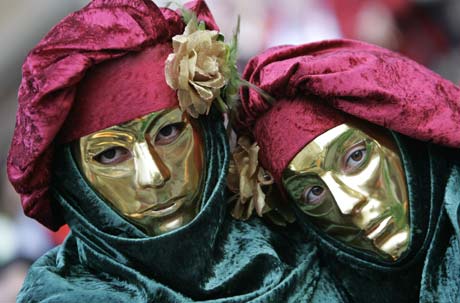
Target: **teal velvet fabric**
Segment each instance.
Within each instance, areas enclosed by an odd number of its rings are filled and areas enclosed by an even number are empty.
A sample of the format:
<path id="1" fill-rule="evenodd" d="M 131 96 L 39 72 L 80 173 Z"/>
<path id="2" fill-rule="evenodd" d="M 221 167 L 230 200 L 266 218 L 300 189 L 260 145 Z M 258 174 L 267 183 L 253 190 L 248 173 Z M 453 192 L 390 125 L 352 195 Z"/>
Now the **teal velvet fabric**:
<path id="1" fill-rule="evenodd" d="M 225 131 L 216 113 L 202 121 L 206 147 L 207 171 L 201 212 L 190 224 L 169 233 L 154 237 L 149 237 L 118 215 L 94 193 L 81 176 L 72 158 L 70 148 L 66 147 L 59 153 L 55 171 L 54 196 L 62 207 L 65 219 L 71 228 L 71 233 L 62 245 L 49 252 L 37 261 L 31 268 L 18 297 L 18 302 L 236 302 L 344 302 L 343 294 L 337 288 L 332 278 L 319 262 L 316 246 L 300 237 L 300 233 L 292 226 L 286 229 L 265 225 L 258 217 L 246 222 L 234 221 L 227 212 L 225 183 L 229 153 Z"/>
<path id="2" fill-rule="evenodd" d="M 298 212 L 305 234 L 311 234 L 318 241 L 319 257 L 321 263 L 335 281 L 337 288 L 344 293 L 345 302 L 460 302 L 460 252 L 459 248 L 460 176 L 459 151 L 417 141 L 395 134 L 395 138 L 401 152 L 409 192 L 410 208 L 411 236 L 408 251 L 396 262 L 386 262 L 371 255 L 346 246 L 322 233 L 309 224 L 307 218 Z"/>

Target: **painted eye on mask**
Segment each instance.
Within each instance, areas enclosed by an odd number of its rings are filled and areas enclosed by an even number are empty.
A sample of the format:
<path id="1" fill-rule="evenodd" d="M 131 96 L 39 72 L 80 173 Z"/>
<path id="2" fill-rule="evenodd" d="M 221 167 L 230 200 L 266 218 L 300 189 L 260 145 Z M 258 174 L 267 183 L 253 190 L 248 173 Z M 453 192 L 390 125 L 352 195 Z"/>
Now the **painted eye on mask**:
<path id="1" fill-rule="evenodd" d="M 327 190 L 320 186 L 316 185 L 315 186 L 307 187 L 303 193 L 302 196 L 302 202 L 307 205 L 317 205 L 321 203 L 324 199 L 326 195 Z"/>
<path id="2" fill-rule="evenodd" d="M 352 173 L 359 169 L 366 162 L 367 156 L 367 147 L 365 142 L 363 141 L 354 146 L 348 150 L 343 159 L 343 171 L 348 173 Z"/>
<path id="3" fill-rule="evenodd" d="M 111 147 L 98 154 L 94 156 L 94 160 L 100 163 L 105 165 L 109 165 L 118 164 L 125 161 L 130 158 L 131 158 L 131 154 L 129 150 L 125 148 L 121 147 Z"/>
<path id="4" fill-rule="evenodd" d="M 181 122 L 179 123 L 175 123 L 167 125 L 160 129 L 156 137 L 155 138 L 155 145 L 165 145 L 169 144 L 173 142 L 178 138 L 182 131 L 185 127 L 185 123 Z"/>

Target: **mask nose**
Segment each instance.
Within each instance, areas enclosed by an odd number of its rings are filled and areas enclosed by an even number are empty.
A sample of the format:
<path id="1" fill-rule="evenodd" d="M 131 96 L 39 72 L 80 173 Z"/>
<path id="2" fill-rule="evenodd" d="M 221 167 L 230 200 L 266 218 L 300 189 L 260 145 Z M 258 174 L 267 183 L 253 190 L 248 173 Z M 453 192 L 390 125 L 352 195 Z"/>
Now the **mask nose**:
<path id="1" fill-rule="evenodd" d="M 348 215 L 353 213 L 360 209 L 367 200 L 366 196 L 354 190 L 341 181 L 339 177 L 329 171 L 321 177 L 323 181 L 327 186 L 335 200 L 338 207 L 341 213 L 345 215 Z"/>
<path id="2" fill-rule="evenodd" d="M 163 186 L 169 178 L 169 172 L 165 165 L 153 149 L 151 149 L 147 142 L 142 142 L 138 143 L 135 143 L 133 151 L 134 153 L 135 171 L 135 181 L 137 185 L 141 188 L 157 188 Z"/>

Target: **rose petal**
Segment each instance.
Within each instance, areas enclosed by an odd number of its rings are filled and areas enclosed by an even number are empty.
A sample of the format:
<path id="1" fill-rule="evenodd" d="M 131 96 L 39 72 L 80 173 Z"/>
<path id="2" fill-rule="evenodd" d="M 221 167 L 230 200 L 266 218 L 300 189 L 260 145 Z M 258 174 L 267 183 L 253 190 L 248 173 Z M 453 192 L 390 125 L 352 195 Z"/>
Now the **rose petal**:
<path id="1" fill-rule="evenodd" d="M 231 160 L 229 164 L 229 166 L 227 178 L 227 185 L 231 192 L 238 193 L 239 191 L 239 175 L 237 167 L 235 162 L 233 161 L 235 160 Z"/>
<path id="2" fill-rule="evenodd" d="M 203 87 L 206 87 L 218 89 L 222 88 L 225 84 L 225 80 L 223 76 L 220 74 L 218 74 L 216 78 L 206 81 L 196 81 L 194 82 Z"/>
<path id="3" fill-rule="evenodd" d="M 198 58 L 197 65 L 199 68 L 198 72 L 205 77 L 209 78 L 213 75 L 217 75 L 219 71 L 218 59 L 212 56 L 206 56 L 200 55 Z"/>
<path id="4" fill-rule="evenodd" d="M 179 71 L 178 83 L 178 87 L 179 89 L 188 90 L 189 88 L 189 64 L 188 60 L 184 59 L 183 58 L 180 62 Z"/>
<path id="5" fill-rule="evenodd" d="M 173 70 L 174 65 L 175 55 L 173 54 L 169 54 L 165 62 L 165 78 L 167 83 L 171 88 L 176 89 L 177 89 L 177 73 Z"/>
<path id="6" fill-rule="evenodd" d="M 184 32 L 182 36 L 188 36 L 192 34 L 198 30 L 197 23 L 195 19 L 191 19 L 186 26 L 184 30 Z"/>
<path id="7" fill-rule="evenodd" d="M 211 90 L 203 87 L 199 85 L 192 81 L 189 81 L 189 84 L 193 86 L 201 98 L 205 100 L 213 100 L 214 98 L 214 96 Z"/>
<path id="8" fill-rule="evenodd" d="M 249 203 L 239 203 L 237 202 L 231 213 L 234 218 L 241 220 L 246 220 L 250 218 L 252 214 L 254 208 L 251 200 Z"/>
<path id="9" fill-rule="evenodd" d="M 179 104 L 182 110 L 186 110 L 185 109 L 193 104 L 191 95 L 189 91 L 180 89 L 177 93 L 179 102 Z"/>
<path id="10" fill-rule="evenodd" d="M 249 138 L 247 136 L 243 136 L 238 139 L 238 145 L 242 148 L 247 151 L 248 148 L 252 145 Z"/>
<path id="11" fill-rule="evenodd" d="M 256 173 L 258 165 L 258 157 L 259 147 L 255 144 L 254 144 L 249 148 L 248 152 L 249 160 L 249 172 L 251 176 L 256 177 L 257 177 Z"/>
<path id="12" fill-rule="evenodd" d="M 187 47 L 188 41 L 187 37 L 186 37 L 182 35 L 177 35 L 173 37 L 172 41 L 173 49 L 174 53 L 180 57 L 187 52 Z"/>
<path id="13" fill-rule="evenodd" d="M 260 218 L 263 214 L 265 209 L 266 204 L 265 201 L 265 195 L 262 190 L 260 185 L 257 185 L 256 187 L 254 197 L 253 195 L 254 204 L 256 211 Z"/>
<path id="14" fill-rule="evenodd" d="M 243 167 L 240 173 L 240 185 L 239 183 L 240 193 L 241 197 L 246 198 L 250 198 L 252 195 L 253 194 L 251 181 L 246 176 L 247 171 L 248 167 L 246 166 L 244 167 Z"/>
<path id="15" fill-rule="evenodd" d="M 211 35 L 207 32 L 209 31 L 199 31 L 194 33 L 188 37 L 189 49 L 196 49 L 202 52 L 202 51 L 207 52 L 211 48 L 212 40 Z"/>
<path id="16" fill-rule="evenodd" d="M 209 107 L 211 106 L 204 102 L 200 102 L 198 103 L 194 103 L 194 106 L 196 110 L 199 114 L 206 114 L 206 111 L 207 113 Z"/>
<path id="17" fill-rule="evenodd" d="M 211 103 L 208 104 L 208 103 L 199 96 L 195 90 L 189 90 L 194 109 L 198 114 L 204 114 L 207 110 L 210 105 L 211 107 Z"/>

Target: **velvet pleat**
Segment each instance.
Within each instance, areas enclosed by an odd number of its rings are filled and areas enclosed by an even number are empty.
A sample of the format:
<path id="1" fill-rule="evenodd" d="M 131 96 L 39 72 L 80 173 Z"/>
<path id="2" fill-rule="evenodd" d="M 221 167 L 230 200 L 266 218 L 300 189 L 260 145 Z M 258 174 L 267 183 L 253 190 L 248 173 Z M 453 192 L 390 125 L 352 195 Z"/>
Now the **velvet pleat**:
<path id="1" fill-rule="evenodd" d="M 201 211 L 191 223 L 174 231 L 155 237 L 149 237 L 118 215 L 94 193 L 81 176 L 72 158 L 71 148 L 67 146 L 59 152 L 52 191 L 64 210 L 65 219 L 71 228 L 71 233 L 63 244 L 46 254 L 31 267 L 18 298 L 18 302 L 227 302 L 343 302 L 343 294 L 336 287 L 328 272 L 323 270 L 319 262 L 316 246 L 303 238 L 295 227 L 277 228 L 265 224 L 258 218 L 243 222 L 233 220 L 227 212 L 225 184 L 229 153 L 225 131 L 216 113 L 202 120 L 206 148 L 207 170 Z"/>

